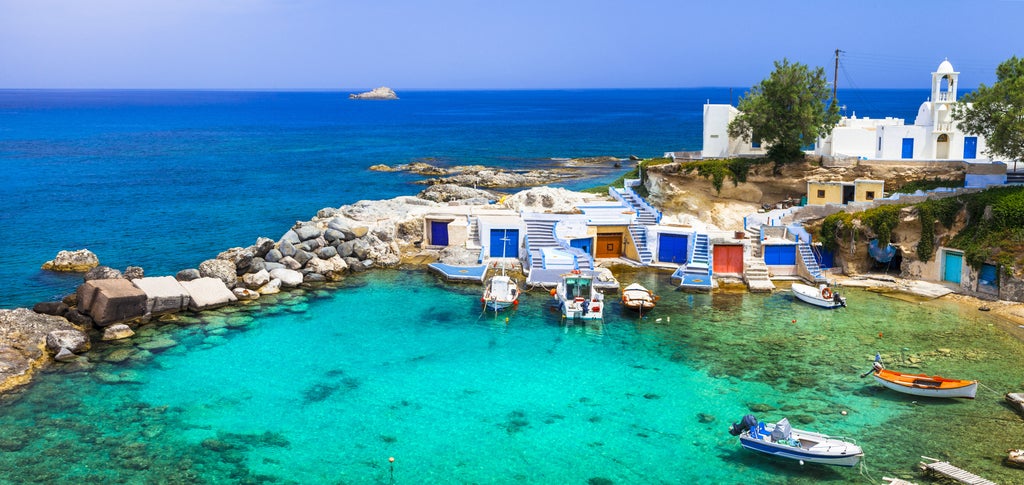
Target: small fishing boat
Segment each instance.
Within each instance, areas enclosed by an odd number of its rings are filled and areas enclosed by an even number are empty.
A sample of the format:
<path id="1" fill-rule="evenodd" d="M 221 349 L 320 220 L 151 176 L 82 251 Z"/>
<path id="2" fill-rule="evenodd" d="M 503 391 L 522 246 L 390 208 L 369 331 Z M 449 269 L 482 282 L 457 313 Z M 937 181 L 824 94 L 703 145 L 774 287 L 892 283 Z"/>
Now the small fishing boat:
<path id="1" fill-rule="evenodd" d="M 1015 411 L 1024 415 L 1024 393 L 1008 393 L 1004 396 L 1006 400 Z"/>
<path id="2" fill-rule="evenodd" d="M 943 398 L 961 398 L 974 399 L 978 385 L 978 381 L 972 380 L 950 379 L 939 376 L 930 376 L 923 374 L 911 374 L 885 369 L 877 354 L 873 367 L 870 372 L 877 381 L 885 387 L 900 392 L 917 396 Z"/>
<path id="3" fill-rule="evenodd" d="M 794 429 L 789 424 L 788 419 L 784 418 L 777 423 L 758 422 L 755 416 L 747 415 L 738 423 L 731 424 L 729 432 L 734 436 L 739 436 L 741 444 L 744 448 L 775 456 L 799 461 L 800 464 L 811 463 L 851 467 L 856 466 L 864 455 L 863 450 L 856 443 L 810 431 Z"/>
<path id="4" fill-rule="evenodd" d="M 796 298 L 807 303 L 818 306 L 823 308 L 832 309 L 846 306 L 846 299 L 833 290 L 828 285 L 822 284 L 816 288 L 811 286 L 798 283 L 794 283 L 791 288 L 793 293 Z"/>
<path id="5" fill-rule="evenodd" d="M 594 285 L 594 276 L 590 274 L 584 274 L 579 270 L 574 270 L 561 276 L 561 280 L 551 293 L 562 313 L 563 318 L 570 319 L 603 319 L 603 294 L 598 291 Z"/>
<path id="6" fill-rule="evenodd" d="M 518 299 L 520 295 L 519 289 L 517 283 L 510 277 L 506 275 L 505 268 L 505 259 L 506 249 L 510 240 L 506 236 L 501 239 L 503 246 L 502 252 L 501 271 L 501 275 L 493 275 L 487 282 L 485 286 L 481 301 L 485 308 L 497 312 L 514 305 L 518 305 Z"/>
<path id="7" fill-rule="evenodd" d="M 1007 451 L 1008 455 L 1004 462 L 1006 466 L 1017 468 L 1024 468 L 1024 449 L 1012 449 Z"/>
<path id="8" fill-rule="evenodd" d="M 492 276 L 488 281 L 485 287 L 481 300 L 484 306 L 488 309 L 496 312 L 507 308 L 514 305 L 518 305 L 519 291 L 517 283 L 503 272 L 503 274 Z"/>
<path id="9" fill-rule="evenodd" d="M 651 291 L 638 283 L 632 283 L 622 290 L 622 301 L 624 306 L 632 311 L 643 312 L 648 311 L 654 308 L 656 303 L 660 298 Z"/>

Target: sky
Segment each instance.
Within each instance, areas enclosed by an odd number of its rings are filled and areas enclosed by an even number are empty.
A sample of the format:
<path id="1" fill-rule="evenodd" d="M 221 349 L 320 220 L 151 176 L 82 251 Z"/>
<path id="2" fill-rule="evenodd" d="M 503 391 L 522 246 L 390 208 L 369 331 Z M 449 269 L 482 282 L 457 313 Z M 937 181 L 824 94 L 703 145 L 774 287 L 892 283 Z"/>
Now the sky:
<path id="1" fill-rule="evenodd" d="M 931 74 L 945 58 L 959 71 L 961 88 L 993 83 L 996 65 L 1012 56 L 1024 57 L 1024 37 L 1018 33 L 1024 14 L 1024 0 L 858 0 L 842 2 L 823 0 L 723 0 L 694 2 L 679 0 L 237 0 L 0 0 L 0 88 L 364 90 L 383 85 L 400 90 L 750 87 L 766 77 L 781 58 L 824 69 L 832 81 L 835 49 L 840 49 L 839 88 L 930 88 Z"/>

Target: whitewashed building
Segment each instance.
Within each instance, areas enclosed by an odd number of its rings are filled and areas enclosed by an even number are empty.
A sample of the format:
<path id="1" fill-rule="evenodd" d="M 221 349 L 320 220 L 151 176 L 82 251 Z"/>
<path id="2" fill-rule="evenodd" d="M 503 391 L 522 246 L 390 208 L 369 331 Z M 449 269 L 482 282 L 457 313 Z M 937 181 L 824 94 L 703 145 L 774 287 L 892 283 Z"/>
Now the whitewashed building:
<path id="1" fill-rule="evenodd" d="M 957 103 L 958 74 L 948 60 L 944 60 L 932 74 L 930 98 L 921 104 L 913 125 L 906 125 L 902 119 L 888 117 L 883 119 L 844 117 L 829 136 L 819 140 L 815 148 L 815 154 L 831 156 L 887 160 L 945 160 L 990 161 L 986 148 L 984 137 L 967 134 L 961 131 L 951 115 Z"/>
<path id="2" fill-rule="evenodd" d="M 903 119 L 888 117 L 882 119 L 843 117 L 830 135 L 817 141 L 813 153 L 826 156 L 882 160 L 963 160 L 969 162 L 990 162 L 984 138 L 963 133 L 952 118 L 952 111 L 957 102 L 958 74 L 948 60 L 944 60 L 932 74 L 931 97 L 920 105 L 914 125 L 907 125 Z M 731 105 L 706 104 L 704 108 L 702 157 L 717 158 L 750 155 L 762 155 L 766 152 L 757 139 L 733 139 L 728 136 L 727 124 L 741 112 Z"/>

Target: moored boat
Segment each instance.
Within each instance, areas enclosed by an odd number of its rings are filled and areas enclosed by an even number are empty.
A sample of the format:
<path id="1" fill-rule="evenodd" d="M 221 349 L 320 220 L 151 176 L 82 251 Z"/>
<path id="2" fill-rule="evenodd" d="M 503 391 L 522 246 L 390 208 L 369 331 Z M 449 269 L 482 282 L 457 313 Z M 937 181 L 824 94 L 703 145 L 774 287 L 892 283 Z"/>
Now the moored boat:
<path id="1" fill-rule="evenodd" d="M 846 299 L 840 295 L 827 285 L 823 284 L 815 287 L 798 283 L 794 283 L 791 288 L 793 293 L 796 298 L 807 303 L 824 308 L 831 309 L 838 308 L 846 306 Z"/>
<path id="2" fill-rule="evenodd" d="M 939 376 L 931 376 L 923 374 L 911 374 L 885 369 L 881 362 L 880 357 L 876 355 L 876 359 L 871 372 L 876 381 L 888 388 L 900 392 L 917 396 L 943 398 L 961 398 L 974 399 L 979 382 L 975 380 L 952 379 Z"/>
<path id="3" fill-rule="evenodd" d="M 1016 468 L 1024 468 L 1024 449 L 1012 449 L 1007 451 L 1008 455 L 1004 461 L 1004 463 L 1008 466 Z"/>
<path id="4" fill-rule="evenodd" d="M 487 309 L 492 310 L 496 312 L 518 304 L 519 292 L 517 283 L 510 277 L 504 274 L 492 276 L 488 281 L 482 296 L 481 300 Z"/>
<path id="5" fill-rule="evenodd" d="M 638 283 L 632 283 L 622 290 L 622 302 L 625 307 L 631 310 L 639 312 L 644 312 L 653 309 L 660 297 L 653 294 L 653 292 Z"/>
<path id="6" fill-rule="evenodd" d="M 585 274 L 578 270 L 574 270 L 561 276 L 561 280 L 551 292 L 562 313 L 563 318 L 570 319 L 603 319 L 603 294 L 598 291 L 594 285 L 593 274 Z"/>
<path id="7" fill-rule="evenodd" d="M 738 423 L 731 424 L 729 432 L 734 436 L 739 436 L 741 444 L 744 448 L 775 456 L 799 461 L 801 464 L 810 463 L 852 467 L 858 464 L 864 454 L 862 448 L 851 441 L 806 430 L 792 429 L 786 417 L 776 423 L 759 422 L 754 415 L 747 415 Z"/>
<path id="8" fill-rule="evenodd" d="M 1008 393 L 1004 396 L 1006 400 L 1015 411 L 1024 415 L 1024 393 Z"/>

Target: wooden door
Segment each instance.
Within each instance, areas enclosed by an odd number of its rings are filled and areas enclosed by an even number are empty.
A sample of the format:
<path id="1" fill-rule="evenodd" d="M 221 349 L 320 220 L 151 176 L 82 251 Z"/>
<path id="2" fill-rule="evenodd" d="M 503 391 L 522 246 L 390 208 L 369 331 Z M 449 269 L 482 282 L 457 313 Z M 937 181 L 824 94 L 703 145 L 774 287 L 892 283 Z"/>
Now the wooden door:
<path id="1" fill-rule="evenodd" d="M 597 239 L 596 258 L 615 258 L 621 256 L 622 244 L 622 233 L 614 233 L 612 234 L 598 234 Z"/>

